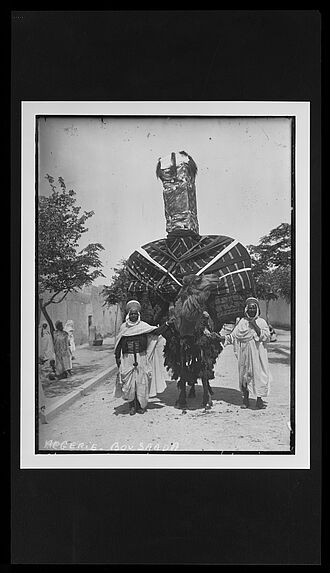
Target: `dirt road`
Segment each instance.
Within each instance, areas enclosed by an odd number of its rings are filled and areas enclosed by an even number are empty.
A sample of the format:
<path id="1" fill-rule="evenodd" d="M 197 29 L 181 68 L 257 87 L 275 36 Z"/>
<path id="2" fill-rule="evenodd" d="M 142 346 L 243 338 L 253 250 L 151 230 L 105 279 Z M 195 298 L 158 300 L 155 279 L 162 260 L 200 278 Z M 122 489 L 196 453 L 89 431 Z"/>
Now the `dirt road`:
<path id="1" fill-rule="evenodd" d="M 214 390 L 212 410 L 205 412 L 201 405 L 202 399 L 202 385 L 196 386 L 196 398 L 189 399 L 188 410 L 184 413 L 174 407 L 178 394 L 175 381 L 168 381 L 166 391 L 155 398 L 150 399 L 147 412 L 143 415 L 129 416 L 127 403 L 113 397 L 115 375 L 74 403 L 68 410 L 64 411 L 48 424 L 40 424 L 39 435 L 39 450 L 69 449 L 73 451 L 89 450 L 116 451 L 185 451 L 282 452 L 290 450 L 290 335 L 288 331 L 278 331 L 278 341 L 268 345 L 269 362 L 273 380 L 266 410 L 256 410 L 254 400 L 248 410 L 241 409 L 242 400 L 238 387 L 237 361 L 231 346 L 226 347 L 221 354 L 216 365 L 216 377 L 211 383 Z"/>

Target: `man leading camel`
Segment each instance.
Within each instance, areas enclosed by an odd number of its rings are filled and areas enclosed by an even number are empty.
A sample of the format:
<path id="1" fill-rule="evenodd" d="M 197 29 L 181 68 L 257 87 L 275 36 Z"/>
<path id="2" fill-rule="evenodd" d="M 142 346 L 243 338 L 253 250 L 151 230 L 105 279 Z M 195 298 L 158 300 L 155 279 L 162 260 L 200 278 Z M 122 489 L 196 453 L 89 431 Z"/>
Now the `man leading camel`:
<path id="1" fill-rule="evenodd" d="M 248 297 L 245 304 L 244 317 L 240 319 L 231 333 L 225 337 L 225 344 L 234 344 L 234 349 L 238 359 L 239 381 L 239 385 L 243 395 L 243 407 L 248 408 L 250 404 L 249 399 L 251 393 L 256 399 L 256 408 L 261 409 L 266 406 L 262 398 L 268 396 L 271 377 L 269 368 L 267 352 L 265 345 L 270 339 L 270 334 L 268 324 L 264 319 L 260 317 L 260 310 L 258 300 L 253 297 Z"/>
<path id="2" fill-rule="evenodd" d="M 125 321 L 121 327 L 115 345 L 115 357 L 119 372 L 120 383 L 116 385 L 115 397 L 122 397 L 129 402 L 130 416 L 136 413 L 145 414 L 149 396 L 163 392 L 166 387 L 162 358 L 156 349 L 161 334 L 167 329 L 168 323 L 159 327 L 153 326 L 141 320 L 140 315 L 141 306 L 137 300 L 130 300 L 126 306 L 127 313 Z"/>

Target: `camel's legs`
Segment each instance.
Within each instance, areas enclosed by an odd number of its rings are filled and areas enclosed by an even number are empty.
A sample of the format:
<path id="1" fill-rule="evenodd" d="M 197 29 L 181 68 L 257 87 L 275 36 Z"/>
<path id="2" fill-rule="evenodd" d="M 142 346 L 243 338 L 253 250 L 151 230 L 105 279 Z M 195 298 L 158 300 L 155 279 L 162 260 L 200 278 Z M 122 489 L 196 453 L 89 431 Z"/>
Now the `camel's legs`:
<path id="1" fill-rule="evenodd" d="M 195 398 L 196 396 L 195 383 L 193 383 L 190 388 L 190 390 L 188 396 L 190 398 Z"/>
<path id="2" fill-rule="evenodd" d="M 209 388 L 209 383 L 208 379 L 203 377 L 202 379 L 203 389 L 203 400 L 202 404 L 205 408 L 209 409 L 212 405 L 212 401 Z"/>
<path id="3" fill-rule="evenodd" d="M 180 378 L 180 379 L 177 384 L 177 385 L 179 389 L 179 396 L 177 402 L 176 401 L 176 406 L 180 408 L 185 408 L 187 407 L 186 394 L 186 382 L 184 379 Z"/>

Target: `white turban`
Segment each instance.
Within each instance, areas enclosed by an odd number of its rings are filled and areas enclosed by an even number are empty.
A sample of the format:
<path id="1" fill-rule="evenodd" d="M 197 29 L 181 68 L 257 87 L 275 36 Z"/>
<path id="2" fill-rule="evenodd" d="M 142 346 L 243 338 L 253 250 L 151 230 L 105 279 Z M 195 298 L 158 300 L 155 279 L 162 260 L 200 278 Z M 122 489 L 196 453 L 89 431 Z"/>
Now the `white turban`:
<path id="1" fill-rule="evenodd" d="M 141 307 L 140 303 L 136 300 L 132 300 L 128 302 L 127 302 L 126 306 L 126 310 L 128 313 L 132 310 L 136 310 L 140 313 Z"/>

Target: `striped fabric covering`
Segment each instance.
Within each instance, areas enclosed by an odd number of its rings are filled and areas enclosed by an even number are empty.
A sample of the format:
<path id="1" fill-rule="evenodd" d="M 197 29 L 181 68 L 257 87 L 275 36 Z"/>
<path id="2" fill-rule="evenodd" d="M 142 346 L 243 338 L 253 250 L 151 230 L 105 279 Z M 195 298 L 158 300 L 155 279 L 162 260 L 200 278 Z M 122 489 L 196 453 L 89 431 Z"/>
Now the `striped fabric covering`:
<path id="1" fill-rule="evenodd" d="M 245 247 L 230 237 L 215 235 L 189 235 L 187 236 L 174 236 L 148 243 L 129 257 L 127 267 L 132 279 L 129 288 L 130 294 L 136 293 L 147 290 L 152 290 L 168 300 L 174 299 L 179 292 L 183 276 L 191 274 L 216 274 L 220 277 L 216 293 L 222 297 L 239 293 L 251 293 L 253 289 L 251 270 L 251 259 Z"/>

